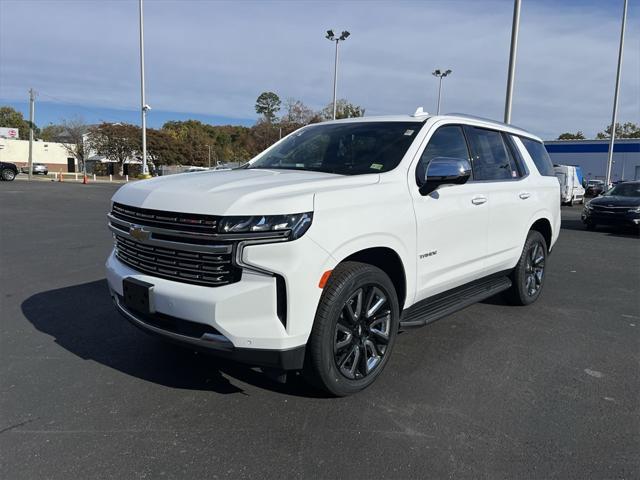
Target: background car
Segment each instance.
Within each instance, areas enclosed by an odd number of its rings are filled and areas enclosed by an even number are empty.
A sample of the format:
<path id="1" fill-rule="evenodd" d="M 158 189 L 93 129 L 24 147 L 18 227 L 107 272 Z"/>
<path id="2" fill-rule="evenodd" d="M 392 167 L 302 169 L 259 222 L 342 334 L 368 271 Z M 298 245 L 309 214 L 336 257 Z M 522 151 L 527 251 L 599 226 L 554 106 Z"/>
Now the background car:
<path id="1" fill-rule="evenodd" d="M 12 163 L 6 162 L 0 162 L 0 179 L 7 181 L 11 181 L 15 179 L 15 177 L 18 173 L 18 169 L 16 165 Z"/>
<path id="2" fill-rule="evenodd" d="M 585 196 L 597 196 L 602 194 L 605 190 L 605 186 L 604 181 L 600 180 L 589 180 L 589 181 L 585 190 Z"/>
<path id="3" fill-rule="evenodd" d="M 32 166 L 33 175 L 38 174 L 48 175 L 48 167 L 46 164 L 38 163 L 33 163 Z M 28 174 L 29 173 L 29 169 L 28 165 L 21 168 L 21 172 L 24 173 Z"/>
<path id="4" fill-rule="evenodd" d="M 593 199 L 586 204 L 581 217 L 583 222 L 588 229 L 594 229 L 597 225 L 630 226 L 640 227 L 640 181 L 633 181 L 621 183 L 617 185 L 597 198 Z"/>

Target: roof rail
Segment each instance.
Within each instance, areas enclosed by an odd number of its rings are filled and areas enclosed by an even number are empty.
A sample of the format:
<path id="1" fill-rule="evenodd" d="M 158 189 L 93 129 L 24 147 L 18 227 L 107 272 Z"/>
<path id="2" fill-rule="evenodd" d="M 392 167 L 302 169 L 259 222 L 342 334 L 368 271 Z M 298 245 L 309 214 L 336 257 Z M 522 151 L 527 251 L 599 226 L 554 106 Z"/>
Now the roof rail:
<path id="1" fill-rule="evenodd" d="M 485 117 L 468 114 L 460 113 L 447 113 L 446 115 L 463 117 L 464 118 L 479 120 L 497 124 L 524 131 L 526 132 L 527 130 L 521 127 L 512 124 L 508 124 L 503 122 Z"/>

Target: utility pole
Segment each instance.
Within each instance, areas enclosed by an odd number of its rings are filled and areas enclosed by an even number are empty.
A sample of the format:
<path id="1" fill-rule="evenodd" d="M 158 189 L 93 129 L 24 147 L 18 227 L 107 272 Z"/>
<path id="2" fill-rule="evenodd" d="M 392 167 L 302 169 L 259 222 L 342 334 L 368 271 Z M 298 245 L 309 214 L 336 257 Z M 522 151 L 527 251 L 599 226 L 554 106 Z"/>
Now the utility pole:
<path id="1" fill-rule="evenodd" d="M 516 60 L 520 18 L 521 0 L 514 0 L 514 6 L 512 28 L 510 52 L 508 76 L 506 95 L 504 117 L 504 123 L 510 124 L 511 120 L 512 100 L 513 94 Z"/>
<path id="2" fill-rule="evenodd" d="M 143 159 L 142 168 L 142 176 L 147 178 L 148 174 L 147 158 L 146 137 L 146 114 L 150 107 L 146 104 L 145 97 L 145 83 L 144 60 L 144 41 L 143 18 L 143 0 L 139 0 L 139 25 L 140 47 L 140 63 L 141 85 L 141 104 L 142 150 Z"/>
<path id="3" fill-rule="evenodd" d="M 611 182 L 611 175 L 613 160 L 617 114 L 618 103 L 622 61 L 623 56 L 624 40 L 628 0 L 623 0 L 623 9 L 622 22 L 619 47 L 617 68 L 612 116 L 611 127 L 611 135 L 609 147 L 607 164 L 605 184 L 608 188 Z"/>
<path id="4" fill-rule="evenodd" d="M 35 96 L 36 92 L 30 87 L 29 94 L 29 106 L 30 104 L 29 113 L 30 124 L 29 137 L 28 167 L 28 180 L 32 180 L 33 153 L 34 128 L 35 114 Z"/>
<path id="5" fill-rule="evenodd" d="M 211 168 L 211 145 L 207 145 L 208 151 L 208 164 L 210 170 Z"/>

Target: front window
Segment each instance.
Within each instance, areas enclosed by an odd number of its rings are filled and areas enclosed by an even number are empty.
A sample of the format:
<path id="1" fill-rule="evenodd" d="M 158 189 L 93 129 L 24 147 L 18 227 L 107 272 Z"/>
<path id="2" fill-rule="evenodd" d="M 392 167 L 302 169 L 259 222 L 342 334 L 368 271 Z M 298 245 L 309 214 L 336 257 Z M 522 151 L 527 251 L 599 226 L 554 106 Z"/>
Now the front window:
<path id="1" fill-rule="evenodd" d="M 640 197 L 640 183 L 627 183 L 625 184 L 619 184 L 608 191 L 603 195 L 607 196 Z"/>
<path id="2" fill-rule="evenodd" d="M 347 175 L 385 172 L 397 167 L 422 126 L 420 122 L 356 122 L 358 123 L 324 124 L 310 126 L 295 132 L 279 144 L 250 164 L 246 168 L 302 170 L 326 172 Z"/>

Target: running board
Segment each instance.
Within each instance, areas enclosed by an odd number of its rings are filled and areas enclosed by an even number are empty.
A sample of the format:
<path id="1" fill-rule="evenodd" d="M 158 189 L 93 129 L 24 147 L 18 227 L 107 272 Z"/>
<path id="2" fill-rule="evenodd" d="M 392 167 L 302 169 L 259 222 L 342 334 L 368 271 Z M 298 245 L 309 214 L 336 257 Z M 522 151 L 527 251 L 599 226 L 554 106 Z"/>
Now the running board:
<path id="1" fill-rule="evenodd" d="M 410 328 L 421 327 L 490 297 L 511 287 L 512 283 L 508 277 L 504 276 L 485 278 L 437 295 L 419 302 L 404 310 L 400 322 L 400 328 Z"/>

